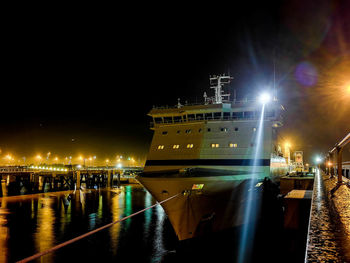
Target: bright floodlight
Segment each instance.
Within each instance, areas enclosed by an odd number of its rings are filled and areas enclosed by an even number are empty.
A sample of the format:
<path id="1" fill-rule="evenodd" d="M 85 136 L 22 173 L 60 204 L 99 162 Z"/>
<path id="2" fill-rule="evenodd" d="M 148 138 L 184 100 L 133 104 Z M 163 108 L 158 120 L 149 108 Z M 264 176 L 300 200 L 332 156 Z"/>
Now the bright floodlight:
<path id="1" fill-rule="evenodd" d="M 267 103 L 271 100 L 271 96 L 267 93 L 262 93 L 259 98 L 259 100 L 262 104 L 266 104 Z"/>
<path id="2" fill-rule="evenodd" d="M 319 157 L 315 157 L 317 158 L 315 159 L 317 164 L 321 162 L 323 160 Z"/>

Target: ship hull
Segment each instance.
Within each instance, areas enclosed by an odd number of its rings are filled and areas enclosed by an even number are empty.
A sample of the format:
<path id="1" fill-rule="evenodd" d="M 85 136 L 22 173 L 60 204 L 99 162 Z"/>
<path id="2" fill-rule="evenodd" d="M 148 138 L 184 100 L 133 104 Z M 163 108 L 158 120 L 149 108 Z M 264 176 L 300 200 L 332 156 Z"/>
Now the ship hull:
<path id="1" fill-rule="evenodd" d="M 176 233 L 179 240 L 183 240 L 201 236 L 214 232 L 241 225 L 250 222 L 245 219 L 245 209 L 248 207 L 258 208 L 260 206 L 255 206 L 261 197 L 261 188 L 258 182 L 250 176 L 240 175 L 234 175 L 230 176 L 189 177 L 187 178 L 165 177 L 157 178 L 139 176 L 137 179 L 154 197 L 158 202 L 180 193 L 179 196 L 169 201 L 162 204 L 163 207 Z M 254 216 L 250 216 L 249 219 L 254 221 Z M 202 189 L 193 189 L 199 188 L 202 184 Z"/>

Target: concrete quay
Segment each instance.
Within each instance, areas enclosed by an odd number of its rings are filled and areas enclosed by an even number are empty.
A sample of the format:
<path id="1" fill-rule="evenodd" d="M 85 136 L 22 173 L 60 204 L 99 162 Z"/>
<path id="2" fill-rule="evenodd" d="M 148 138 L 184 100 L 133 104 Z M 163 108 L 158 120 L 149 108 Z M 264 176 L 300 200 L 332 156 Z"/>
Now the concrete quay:
<path id="1" fill-rule="evenodd" d="M 311 210 L 306 251 L 305 262 L 350 262 L 350 180 L 344 177 L 343 178 L 343 183 L 339 184 L 336 177 L 327 175 L 321 171 L 318 171 L 315 176 L 314 187 Z"/>

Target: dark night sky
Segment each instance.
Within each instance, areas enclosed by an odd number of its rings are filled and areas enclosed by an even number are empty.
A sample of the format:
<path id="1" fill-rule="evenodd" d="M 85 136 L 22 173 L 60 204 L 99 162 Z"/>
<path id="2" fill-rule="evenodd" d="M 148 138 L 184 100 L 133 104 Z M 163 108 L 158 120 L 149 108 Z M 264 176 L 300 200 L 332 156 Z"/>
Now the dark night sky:
<path id="1" fill-rule="evenodd" d="M 62 155 L 81 153 L 105 156 L 119 153 L 145 156 L 152 136 L 146 114 L 153 105 L 175 105 L 178 98 L 192 102 L 201 101 L 203 92 L 208 90 L 208 74 L 230 73 L 235 78 L 229 89 L 237 88 L 238 97 L 251 96 L 273 84 L 273 60 L 276 66 L 276 83 L 281 101 L 287 109 L 282 135 L 293 144 L 295 150 L 304 150 L 308 156 L 324 152 L 350 131 L 350 95 L 345 95 L 344 88 L 350 81 L 350 22 L 350 1 L 282 1 L 236 2 L 228 7 L 210 5 L 198 7 L 166 5 L 142 5 L 134 3 L 124 6 L 39 7 L 35 12 L 27 12 L 26 7 L 17 7 L 11 10 L 5 23 L 6 32 L 1 39 L 4 45 L 1 51 L 2 120 L 0 126 L 0 145 L 3 154 L 11 152 L 21 155 L 28 155 L 50 151 Z"/>

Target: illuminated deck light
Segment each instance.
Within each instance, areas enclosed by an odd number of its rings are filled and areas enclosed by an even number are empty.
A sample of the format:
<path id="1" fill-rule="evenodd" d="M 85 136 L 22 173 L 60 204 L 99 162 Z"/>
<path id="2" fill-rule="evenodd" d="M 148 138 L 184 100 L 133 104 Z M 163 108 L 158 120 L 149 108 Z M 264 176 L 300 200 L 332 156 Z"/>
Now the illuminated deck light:
<path id="1" fill-rule="evenodd" d="M 262 93 L 259 97 L 259 99 L 260 103 L 265 104 L 269 103 L 271 100 L 271 96 L 267 93 Z"/>

